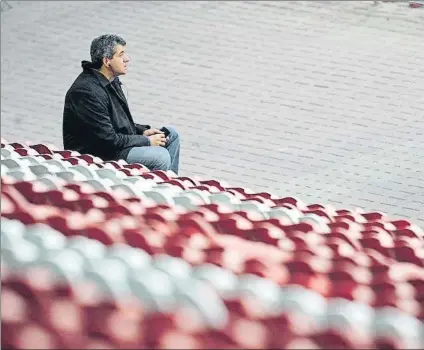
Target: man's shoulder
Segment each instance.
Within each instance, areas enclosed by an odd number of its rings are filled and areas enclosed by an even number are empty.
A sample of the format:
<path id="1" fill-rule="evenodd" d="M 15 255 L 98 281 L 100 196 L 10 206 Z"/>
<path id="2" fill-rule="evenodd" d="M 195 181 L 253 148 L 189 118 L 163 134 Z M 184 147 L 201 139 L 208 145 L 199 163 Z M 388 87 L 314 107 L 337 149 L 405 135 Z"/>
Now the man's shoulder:
<path id="1" fill-rule="evenodd" d="M 96 95 L 104 93 L 103 89 L 97 78 L 92 74 L 85 72 L 81 72 L 74 81 L 67 91 L 67 95 L 80 94 L 96 94 Z"/>
<path id="2" fill-rule="evenodd" d="M 96 76 L 87 72 L 83 71 L 76 78 L 71 86 L 71 88 L 76 88 L 91 87 L 95 88 L 97 87 L 101 87 L 101 86 Z"/>

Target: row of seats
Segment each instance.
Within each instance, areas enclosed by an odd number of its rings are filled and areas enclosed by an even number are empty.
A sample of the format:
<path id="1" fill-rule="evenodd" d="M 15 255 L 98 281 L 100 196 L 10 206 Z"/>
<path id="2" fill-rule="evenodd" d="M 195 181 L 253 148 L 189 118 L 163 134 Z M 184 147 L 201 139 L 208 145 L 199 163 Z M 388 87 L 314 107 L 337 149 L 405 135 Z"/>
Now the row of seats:
<path id="1" fill-rule="evenodd" d="M 376 345 L 380 341 L 390 341 L 408 348 L 418 346 L 424 338 L 424 327 L 418 320 L 391 307 L 387 307 L 375 310 L 367 305 L 338 298 L 326 299 L 319 294 L 298 285 L 288 285 L 281 287 L 270 281 L 251 274 L 236 275 L 213 264 L 204 264 L 193 267 L 182 259 L 163 254 L 151 256 L 142 250 L 119 244 L 107 246 L 83 236 L 67 238 L 59 232 L 43 224 L 25 225 L 18 221 L 1 218 L 1 233 L 10 243 L 2 248 L 2 283 L 6 290 L 6 300 L 13 300 L 3 305 L 4 290 L 2 293 L 2 306 L 8 310 L 16 308 L 29 315 L 16 320 L 11 314 L 11 320 L 1 319 L 7 323 L 18 323 L 19 330 L 27 329 L 26 321 L 34 314 L 37 322 L 31 319 L 30 325 L 44 332 L 52 326 L 59 339 L 69 340 L 63 335 L 79 331 L 78 337 L 70 340 L 81 342 L 81 337 L 89 337 L 91 333 L 104 332 L 108 342 L 113 344 L 117 341 L 110 336 L 126 337 L 125 330 L 111 330 L 104 319 L 104 313 L 119 311 L 102 310 L 103 305 L 97 298 L 94 305 L 86 305 L 74 295 L 58 293 L 55 288 L 73 289 L 73 286 L 92 285 L 97 292 L 108 304 L 118 305 L 121 299 L 138 303 L 137 316 L 128 314 L 135 309 L 110 317 L 116 320 L 115 327 L 124 327 L 128 322 L 127 317 L 135 317 L 139 323 L 146 322 L 145 326 L 152 328 L 149 319 L 188 310 L 198 316 L 195 323 L 202 324 L 184 332 L 190 334 L 191 343 L 199 345 L 205 330 L 221 336 L 236 331 L 237 325 L 254 331 L 230 336 L 231 343 L 240 347 L 270 347 L 281 346 L 280 340 L 285 342 L 284 332 L 288 332 L 289 338 L 306 338 L 321 347 L 340 345 L 350 348 Z M 116 345 L 121 347 L 132 346 L 158 346 L 159 338 L 152 339 L 153 344 L 144 339 L 134 330 L 129 337 Z M 296 323 L 297 316 L 307 321 L 309 326 L 297 328 L 291 323 L 288 330 L 283 330 L 286 321 L 291 320 Z M 278 333 L 273 336 L 268 326 L 277 320 Z M 69 309 L 79 317 L 68 325 Z M 83 320 L 81 313 L 89 308 L 87 318 L 92 320 Z M 155 335 L 164 331 L 160 329 L 149 333 Z M 55 248 L 46 245 L 47 241 L 55 243 Z M 199 348 L 206 348 L 212 344 L 204 343 Z M 120 318 L 126 321 L 123 325 L 117 324 Z M 260 309 L 252 310 L 242 310 L 246 307 Z M 344 335 L 347 330 L 353 334 Z M 38 315 L 45 315 L 40 320 Z"/>
<path id="2" fill-rule="evenodd" d="M 69 167 L 67 171 L 36 172 L 25 165 L 19 164 L 19 171 L 6 162 L 10 161 L 17 163 L 11 159 L 2 159 L 4 183 L 29 182 L 39 181 L 46 186 L 35 188 L 24 183 L 18 189 L 28 196 L 40 198 L 46 200 L 53 200 L 55 205 L 66 205 L 63 188 L 71 189 L 78 194 L 72 196 L 71 191 L 67 191 L 71 201 L 97 192 L 111 200 L 107 193 L 112 191 L 116 197 L 132 202 L 142 200 L 146 202 L 151 200 L 157 204 L 180 206 L 187 210 L 195 210 L 199 205 L 210 204 L 218 204 L 226 207 L 226 211 L 247 211 L 249 216 L 258 220 L 270 218 L 277 218 L 288 224 L 296 224 L 302 222 L 315 223 L 314 231 L 324 224 L 341 229 L 355 229 L 358 224 L 368 227 L 373 226 L 379 226 L 393 235 L 423 236 L 423 231 L 405 220 L 382 220 L 383 216 L 379 213 L 355 213 L 343 211 L 336 211 L 332 208 L 318 208 L 316 204 L 302 209 L 298 208 L 300 201 L 289 197 L 276 200 L 285 202 L 283 206 L 277 205 L 266 205 L 257 201 L 253 198 L 246 198 L 240 199 L 228 190 L 217 193 L 210 192 L 191 187 L 185 190 L 182 181 L 196 181 L 186 178 L 174 178 L 164 181 L 165 173 L 159 172 L 160 181 L 149 178 L 153 172 L 130 176 L 120 173 L 115 169 L 100 169 L 94 170 L 82 165 Z M 102 202 L 92 203 L 85 201 L 88 208 L 102 205 Z M 60 161 L 55 161 L 60 166 L 65 167 Z M 27 198 L 32 202 L 38 198 Z M 181 186 L 174 185 L 181 180 Z M 64 175 L 72 172 L 72 176 Z M 77 174 L 85 178 L 78 178 Z M 291 209 L 286 206 L 292 204 Z M 324 225 L 324 229 L 329 226 Z"/>
<path id="3" fill-rule="evenodd" d="M 312 213 L 330 219 L 334 217 L 338 220 L 356 221 L 360 223 L 374 221 L 387 221 L 388 217 L 382 213 L 376 212 L 367 213 L 359 211 L 353 211 L 345 209 L 337 210 L 332 206 L 317 204 L 307 205 L 298 199 L 293 197 L 280 198 L 275 195 L 266 192 L 254 193 L 250 190 L 238 187 L 231 187 L 227 184 L 213 179 L 206 180 L 197 178 L 179 177 L 175 176 L 170 172 L 155 171 L 149 172 L 147 168 L 140 164 L 127 164 L 124 160 L 104 162 L 100 159 L 86 154 L 82 155 L 73 151 L 57 151 L 49 149 L 46 145 L 32 145 L 26 146 L 15 143 L 2 143 L 2 174 L 8 172 L 8 176 L 21 180 L 23 175 L 32 179 L 34 175 L 40 175 L 54 173 L 56 178 L 62 176 L 68 181 L 74 179 L 79 182 L 91 181 L 89 183 L 104 191 L 108 185 L 123 184 L 120 180 L 130 176 L 131 188 L 141 186 L 141 190 L 146 188 L 147 181 L 136 181 L 143 179 L 151 179 L 158 183 L 164 183 L 178 187 L 184 190 L 197 189 L 196 194 L 204 192 L 211 193 L 230 194 L 230 196 L 222 197 L 224 202 L 228 204 L 232 201 L 237 204 L 241 201 L 249 200 L 266 206 L 260 206 L 260 210 L 267 206 L 294 208 L 306 213 Z M 392 222 L 396 226 L 407 226 L 411 225 L 405 220 Z M 21 156 L 18 150 L 23 150 L 33 156 Z M 121 171 L 128 168 L 136 171 L 132 173 Z M 204 202 L 206 198 L 200 196 L 200 201 Z M 104 171 L 94 171 L 98 168 Z M 61 174 L 67 171 L 71 174 Z M 91 180 L 104 180 L 95 182 Z M 132 194 L 131 189 L 127 191 Z M 31 150 L 36 153 L 28 152 Z"/>
<path id="4" fill-rule="evenodd" d="M 279 209 L 273 212 L 276 217 L 266 219 L 251 216 L 249 211 L 224 212 L 219 205 L 200 205 L 194 210 L 186 210 L 180 213 L 153 201 L 153 205 L 146 207 L 146 202 L 135 198 L 131 201 L 123 200 L 105 192 L 82 193 L 76 189 L 77 184 L 66 185 L 58 190 L 42 190 L 33 183 L 20 181 L 13 183 L 5 183 L 1 191 L 6 203 L 3 214 L 12 218 L 16 218 L 28 223 L 36 221 L 37 210 L 27 210 L 30 204 L 52 205 L 57 208 L 83 212 L 93 209 L 113 215 L 131 215 L 138 219 L 138 225 L 147 224 L 151 230 L 157 225 L 171 229 L 173 222 L 179 230 L 190 227 L 204 234 L 211 231 L 216 234 L 230 235 L 253 241 L 259 241 L 277 247 L 283 251 L 305 250 L 326 257 L 343 254 L 352 254 L 365 249 L 372 249 L 386 258 L 413 263 L 422 267 L 423 240 L 421 231 L 414 228 L 389 230 L 380 222 L 372 222 L 348 226 L 342 223 L 311 222 L 311 216 L 297 213 L 297 224 L 289 224 L 281 218 L 291 214 L 289 209 Z M 109 233 L 97 225 L 96 232 L 105 244 L 128 239 L 122 234 Z M 61 231 L 72 235 L 72 231 L 65 219 L 61 220 L 55 216 L 57 223 L 62 224 Z M 24 203 L 19 206 L 18 193 Z M 143 229 L 137 226 L 132 229 Z"/>
<path id="5" fill-rule="evenodd" d="M 187 217 L 192 213 L 186 213 L 178 217 L 175 213 L 173 219 L 168 215 L 168 222 L 158 220 L 160 211 L 164 217 L 171 209 L 153 207 L 134 220 L 126 221 L 122 218 L 132 219 L 133 217 L 124 215 L 110 218 L 103 217 L 96 223 L 89 221 L 82 213 L 77 217 L 64 212 L 56 213 L 42 220 L 33 217 L 27 224 L 42 222 L 70 237 L 84 237 L 91 238 L 106 245 L 123 244 L 142 249 L 151 254 L 167 254 L 184 259 L 192 265 L 210 263 L 223 267 L 236 274 L 249 273 L 268 278 L 279 284 L 296 283 L 315 290 L 325 296 L 342 297 L 369 303 L 375 306 L 397 306 L 414 315 L 420 317 L 424 315 L 423 300 L 421 294 L 424 276 L 418 272 L 423 270 L 410 262 L 403 263 L 385 256 L 372 249 L 357 250 L 349 243 L 336 237 L 332 240 L 318 240 L 321 235 L 312 232 L 307 234 L 291 231 L 282 239 L 278 247 L 217 232 L 203 216 Z M 57 242 L 46 235 L 42 240 L 47 249 L 55 250 Z M 37 207 L 25 202 L 23 206 L 28 216 L 37 212 Z M 14 244 L 14 240 L 4 236 L 2 243 L 5 250 Z M 12 211 L 9 215 L 3 212 L 3 216 L 16 219 Z M 19 239 L 16 244 L 22 244 Z M 315 235 L 317 239 L 310 239 Z"/>
<path id="6" fill-rule="evenodd" d="M 40 315 L 40 304 L 29 301 L 39 290 L 38 273 L 49 278 L 48 294 L 43 285 L 42 309 L 51 310 L 52 305 L 65 305 L 79 315 L 79 321 L 65 331 L 56 329 L 52 322 L 62 324 L 63 320 L 24 316 L 15 322 L 13 309 L 8 309 L 9 320 L 1 323 L 11 334 L 3 344 L 17 348 L 26 348 L 23 334 L 31 334 L 30 329 L 42 339 L 51 339 L 44 346 L 68 348 L 87 347 L 226 348 L 386 348 L 419 347 L 423 344 L 424 296 L 423 231 L 407 220 L 395 220 L 381 213 L 342 209 L 318 204 L 308 205 L 293 197 L 280 198 L 264 192 L 256 193 L 217 181 L 175 176 L 172 172 L 151 172 L 141 164 L 128 164 L 124 161 L 104 162 L 98 158 L 45 145 L 9 143 L 2 139 L 1 160 L 2 272 L 7 298 L 25 306 L 25 315 Z M 107 300 L 95 305 L 95 314 L 110 315 L 112 320 L 137 320 L 132 327 L 135 336 L 125 332 L 128 327 L 110 328 L 104 316 L 94 332 L 89 309 L 75 295 L 88 284 Z M 409 329 L 394 329 L 389 320 L 404 318 Z M 124 302 L 136 303 L 131 314 L 117 306 Z M 56 295 L 57 285 L 73 292 Z M 193 317 L 177 324 L 182 315 Z M 181 324 L 192 325 L 193 329 L 181 329 Z M 351 320 L 349 313 L 357 314 Z"/>

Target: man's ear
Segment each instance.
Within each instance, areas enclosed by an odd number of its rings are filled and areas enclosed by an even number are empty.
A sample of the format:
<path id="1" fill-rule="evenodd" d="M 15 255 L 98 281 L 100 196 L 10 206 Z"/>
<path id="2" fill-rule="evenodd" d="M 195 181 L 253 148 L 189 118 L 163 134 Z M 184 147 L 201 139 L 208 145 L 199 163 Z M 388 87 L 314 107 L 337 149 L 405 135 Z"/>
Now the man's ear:
<path id="1" fill-rule="evenodd" d="M 105 67 L 109 67 L 110 63 L 109 64 L 109 59 L 107 58 L 103 58 L 103 64 Z"/>

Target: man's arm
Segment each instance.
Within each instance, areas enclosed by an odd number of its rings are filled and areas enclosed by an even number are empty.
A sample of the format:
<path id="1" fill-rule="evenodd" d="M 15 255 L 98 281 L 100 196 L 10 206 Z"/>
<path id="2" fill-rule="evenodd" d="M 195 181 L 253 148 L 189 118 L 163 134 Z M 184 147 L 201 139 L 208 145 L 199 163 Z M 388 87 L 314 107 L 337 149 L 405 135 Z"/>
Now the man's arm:
<path id="1" fill-rule="evenodd" d="M 141 135 L 128 135 L 116 132 L 112 126 L 107 106 L 107 95 L 98 95 L 90 91 L 83 89 L 74 92 L 73 101 L 77 117 L 86 125 L 104 147 L 112 151 L 120 150 L 129 147 L 138 147 L 149 146 L 150 144 L 148 137 Z"/>
<path id="2" fill-rule="evenodd" d="M 135 123 L 135 126 L 138 134 L 143 135 L 143 133 L 147 130 L 151 128 L 151 126 L 149 125 L 143 125 Z"/>

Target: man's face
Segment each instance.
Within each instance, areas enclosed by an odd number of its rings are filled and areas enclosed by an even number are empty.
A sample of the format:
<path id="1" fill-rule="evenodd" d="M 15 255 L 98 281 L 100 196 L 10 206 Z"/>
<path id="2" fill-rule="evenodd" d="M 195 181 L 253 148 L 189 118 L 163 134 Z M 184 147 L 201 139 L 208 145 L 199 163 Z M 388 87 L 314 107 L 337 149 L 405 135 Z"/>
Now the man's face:
<path id="1" fill-rule="evenodd" d="M 130 61 L 128 54 L 126 52 L 126 47 L 127 46 L 117 45 L 115 50 L 115 54 L 113 55 L 112 59 L 109 60 L 110 68 L 115 76 L 121 75 L 125 75 L 128 71 L 128 65 Z"/>

